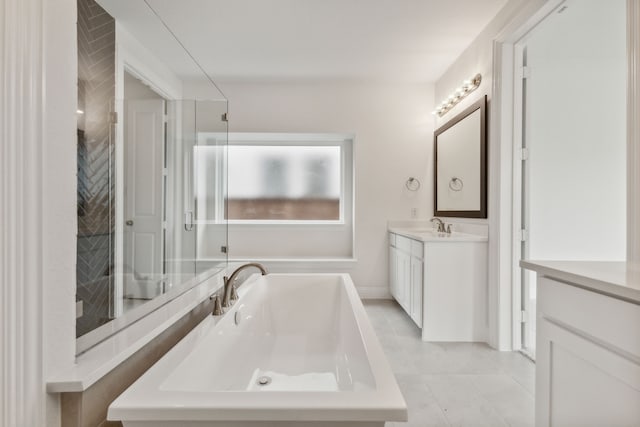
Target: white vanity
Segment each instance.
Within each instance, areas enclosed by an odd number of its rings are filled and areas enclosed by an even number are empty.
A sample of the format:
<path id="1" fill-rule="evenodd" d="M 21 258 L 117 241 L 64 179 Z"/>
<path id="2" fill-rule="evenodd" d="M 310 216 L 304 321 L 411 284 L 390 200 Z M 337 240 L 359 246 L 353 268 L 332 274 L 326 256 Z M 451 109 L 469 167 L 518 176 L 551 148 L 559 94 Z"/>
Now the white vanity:
<path id="1" fill-rule="evenodd" d="M 422 341 L 486 341 L 488 328 L 487 307 L 487 238 L 482 236 L 455 232 L 449 234 L 436 232 L 429 228 L 411 228 L 389 227 L 390 292 L 411 318 L 422 330 Z"/>
<path id="2" fill-rule="evenodd" d="M 537 271 L 537 289 L 538 293 L 536 347 L 536 427 L 559 426 L 640 426 L 640 266 L 619 262 L 545 261 L 521 261 L 521 267 Z"/>

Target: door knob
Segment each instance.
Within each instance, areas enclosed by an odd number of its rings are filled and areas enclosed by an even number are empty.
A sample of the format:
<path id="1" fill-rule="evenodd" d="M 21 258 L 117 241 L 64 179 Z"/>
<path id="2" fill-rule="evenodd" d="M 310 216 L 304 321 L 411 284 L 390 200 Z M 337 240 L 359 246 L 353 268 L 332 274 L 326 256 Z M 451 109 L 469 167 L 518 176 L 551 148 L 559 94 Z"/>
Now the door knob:
<path id="1" fill-rule="evenodd" d="M 128 220 L 124 223 L 128 226 L 133 226 L 134 223 L 133 220 Z"/>

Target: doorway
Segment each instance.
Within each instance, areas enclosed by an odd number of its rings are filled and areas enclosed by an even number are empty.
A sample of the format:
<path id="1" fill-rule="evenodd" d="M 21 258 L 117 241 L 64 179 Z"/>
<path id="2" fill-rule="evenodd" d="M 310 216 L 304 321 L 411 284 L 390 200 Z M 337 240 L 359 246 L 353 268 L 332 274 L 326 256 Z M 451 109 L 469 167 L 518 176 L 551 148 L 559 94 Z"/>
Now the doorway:
<path id="1" fill-rule="evenodd" d="M 624 261 L 626 257 L 626 96 L 627 69 L 626 30 L 626 0 L 567 0 L 559 5 L 514 45 L 515 62 L 514 97 L 521 107 L 514 115 L 513 209 L 514 285 L 514 337 L 520 337 L 513 345 L 535 359 L 536 301 L 536 275 L 519 267 L 519 259 L 544 260 L 596 260 Z"/>
<path id="2" fill-rule="evenodd" d="M 122 242 L 123 246 L 122 281 L 122 313 L 130 310 L 163 293 L 166 285 L 166 201 L 167 156 L 166 100 L 143 82 L 125 70 L 124 79 L 123 183 L 123 208 L 124 222 Z"/>

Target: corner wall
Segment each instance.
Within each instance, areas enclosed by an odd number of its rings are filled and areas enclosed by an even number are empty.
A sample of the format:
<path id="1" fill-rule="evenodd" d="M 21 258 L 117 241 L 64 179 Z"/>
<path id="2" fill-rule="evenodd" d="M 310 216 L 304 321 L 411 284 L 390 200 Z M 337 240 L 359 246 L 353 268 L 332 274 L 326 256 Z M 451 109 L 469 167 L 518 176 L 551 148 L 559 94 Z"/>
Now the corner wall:
<path id="1" fill-rule="evenodd" d="M 358 262 L 343 264 L 338 269 L 351 274 L 362 297 L 388 297 L 388 264 L 387 221 L 391 219 L 410 219 L 412 207 L 418 208 L 417 217 L 430 218 L 433 212 L 432 199 L 432 140 L 433 126 L 430 112 L 433 102 L 433 86 L 342 83 L 222 83 L 221 88 L 229 100 L 229 132 L 331 133 L 354 134 L 355 190 L 355 230 L 354 255 Z M 318 271 L 329 268 L 335 271 L 336 264 L 331 265 L 300 261 L 295 263 L 295 270 Z M 421 189 L 414 193 L 406 191 L 405 182 L 411 176 L 417 177 L 422 183 Z M 234 229 L 229 226 L 230 257 L 243 256 L 234 252 Z"/>

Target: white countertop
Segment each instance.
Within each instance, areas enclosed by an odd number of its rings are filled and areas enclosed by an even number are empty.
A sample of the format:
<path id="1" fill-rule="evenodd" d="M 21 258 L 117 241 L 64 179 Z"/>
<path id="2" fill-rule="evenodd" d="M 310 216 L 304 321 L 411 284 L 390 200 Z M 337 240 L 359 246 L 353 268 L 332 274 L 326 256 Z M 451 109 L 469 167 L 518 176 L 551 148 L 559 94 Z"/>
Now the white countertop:
<path id="1" fill-rule="evenodd" d="M 624 262 L 594 261 L 534 261 L 524 260 L 519 262 L 521 267 L 535 271 L 539 274 L 567 282 L 573 283 L 583 288 L 640 304 L 640 264 L 636 264 Z"/>
<path id="2" fill-rule="evenodd" d="M 440 233 L 435 231 L 431 228 L 420 228 L 398 227 L 389 227 L 387 231 L 416 240 L 424 242 L 437 242 L 441 243 L 458 242 L 487 242 L 488 238 L 485 236 L 463 233 L 458 232 L 446 233 Z"/>

